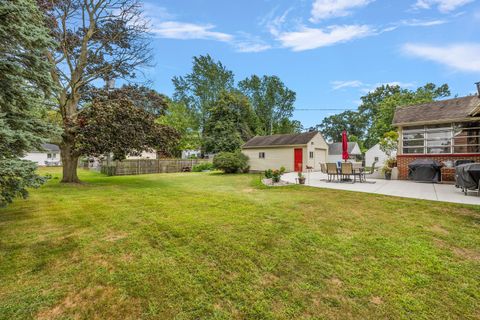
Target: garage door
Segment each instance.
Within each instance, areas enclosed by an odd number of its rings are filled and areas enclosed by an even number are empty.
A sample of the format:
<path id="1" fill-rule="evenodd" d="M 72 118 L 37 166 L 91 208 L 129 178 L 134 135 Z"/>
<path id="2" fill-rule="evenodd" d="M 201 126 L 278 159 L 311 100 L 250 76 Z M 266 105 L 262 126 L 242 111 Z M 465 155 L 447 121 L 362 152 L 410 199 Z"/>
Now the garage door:
<path id="1" fill-rule="evenodd" d="M 326 150 L 322 149 L 315 149 L 315 170 L 320 170 L 320 163 L 326 163 Z"/>

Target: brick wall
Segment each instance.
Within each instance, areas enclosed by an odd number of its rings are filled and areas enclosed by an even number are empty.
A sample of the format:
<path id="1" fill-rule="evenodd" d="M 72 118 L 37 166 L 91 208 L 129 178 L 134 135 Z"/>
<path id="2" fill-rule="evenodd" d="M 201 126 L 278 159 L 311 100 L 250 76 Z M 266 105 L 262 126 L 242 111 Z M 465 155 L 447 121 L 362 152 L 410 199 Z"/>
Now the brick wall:
<path id="1" fill-rule="evenodd" d="M 420 158 L 425 159 L 430 159 L 435 160 L 440 162 L 462 160 L 464 159 L 473 160 L 476 162 L 480 162 L 480 154 L 455 154 L 433 155 L 419 155 L 411 154 L 407 155 L 397 155 L 397 164 L 399 172 L 399 179 L 404 180 L 408 179 L 408 165 L 413 161 Z M 442 174 L 444 178 L 444 181 L 454 181 L 454 171 L 447 168 L 442 168 Z"/>

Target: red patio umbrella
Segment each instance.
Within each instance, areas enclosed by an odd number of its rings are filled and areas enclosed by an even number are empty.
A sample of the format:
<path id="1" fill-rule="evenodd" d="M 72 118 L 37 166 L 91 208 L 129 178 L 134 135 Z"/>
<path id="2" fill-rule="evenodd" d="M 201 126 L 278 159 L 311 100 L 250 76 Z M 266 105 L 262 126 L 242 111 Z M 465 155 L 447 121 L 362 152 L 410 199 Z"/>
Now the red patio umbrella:
<path id="1" fill-rule="evenodd" d="M 348 146 L 348 142 L 347 133 L 345 129 L 342 133 L 342 159 L 346 161 L 345 162 L 349 159 Z"/>

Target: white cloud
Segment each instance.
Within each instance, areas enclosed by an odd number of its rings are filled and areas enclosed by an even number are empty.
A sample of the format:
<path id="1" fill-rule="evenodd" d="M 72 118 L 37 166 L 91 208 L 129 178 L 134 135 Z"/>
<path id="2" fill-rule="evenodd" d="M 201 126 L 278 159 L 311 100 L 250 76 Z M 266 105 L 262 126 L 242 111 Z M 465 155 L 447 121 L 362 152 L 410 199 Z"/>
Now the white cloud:
<path id="1" fill-rule="evenodd" d="M 424 20 L 413 19 L 409 20 L 405 20 L 401 21 L 401 24 L 405 26 L 417 27 L 427 27 L 440 25 L 448 23 L 448 21 L 446 20 L 436 19 L 438 20 Z"/>
<path id="2" fill-rule="evenodd" d="M 440 12 L 447 13 L 455 10 L 458 8 L 470 3 L 474 1 L 475 0 L 417 0 L 417 1 L 414 5 L 415 10 L 416 9 L 430 9 L 433 7 L 437 7 Z"/>
<path id="3" fill-rule="evenodd" d="M 164 38 L 187 40 L 188 39 L 196 39 L 215 40 L 219 41 L 228 42 L 232 41 L 234 37 L 231 35 L 226 33 L 218 32 L 211 30 L 215 28 L 215 26 L 211 24 L 197 24 L 184 22 L 170 21 L 154 23 L 149 31 L 159 37 Z"/>
<path id="4" fill-rule="evenodd" d="M 280 32 L 277 30 L 273 33 L 281 43 L 283 47 L 291 48 L 294 51 L 303 51 L 334 45 L 334 44 L 347 42 L 356 39 L 365 37 L 374 34 L 375 30 L 366 25 L 333 25 L 324 29 L 314 28 L 310 28 L 303 26 L 297 31 L 285 32 Z"/>
<path id="5" fill-rule="evenodd" d="M 323 19 L 346 16 L 351 14 L 350 8 L 351 9 L 365 6 L 374 1 L 375 0 L 315 0 L 312 7 L 310 22 L 318 22 Z"/>
<path id="6" fill-rule="evenodd" d="M 345 88 L 356 88 L 364 86 L 364 83 L 358 80 L 350 80 L 348 81 L 333 81 L 331 82 L 333 91 L 334 90 L 337 90 Z"/>
<path id="7" fill-rule="evenodd" d="M 416 84 L 412 82 L 390 81 L 392 82 L 379 82 L 372 85 L 369 85 L 361 89 L 362 92 L 367 93 L 372 92 L 377 88 L 383 86 L 398 86 L 401 88 L 412 88 L 416 86 Z"/>
<path id="8" fill-rule="evenodd" d="M 259 37 L 244 32 L 240 32 L 236 39 L 239 39 L 234 42 L 234 46 L 237 52 L 247 53 L 251 53 L 262 52 L 268 50 L 272 48 L 269 44 L 264 41 Z"/>
<path id="9" fill-rule="evenodd" d="M 455 70 L 467 72 L 480 72 L 480 44 L 476 43 L 453 44 L 445 46 L 436 46 L 424 44 L 412 44 L 411 43 L 403 45 L 403 51 L 408 54 L 414 56 L 439 63 L 449 67 Z"/>

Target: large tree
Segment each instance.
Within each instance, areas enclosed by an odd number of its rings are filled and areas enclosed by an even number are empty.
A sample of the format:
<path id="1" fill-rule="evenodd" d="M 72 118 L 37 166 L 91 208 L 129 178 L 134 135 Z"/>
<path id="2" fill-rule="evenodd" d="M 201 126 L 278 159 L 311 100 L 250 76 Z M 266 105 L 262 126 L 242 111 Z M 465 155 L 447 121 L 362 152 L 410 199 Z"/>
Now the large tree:
<path id="1" fill-rule="evenodd" d="M 162 156 L 170 156 L 178 143 L 179 135 L 177 131 L 171 127 L 155 123 L 155 116 L 141 108 L 135 105 L 134 101 L 123 96 L 113 99 L 97 99 L 80 111 L 78 118 L 77 140 L 75 152 L 83 155 L 96 156 L 100 156 L 111 153 L 113 154 L 114 160 L 123 160 L 129 155 L 139 155 L 144 151 L 156 151 Z"/>
<path id="2" fill-rule="evenodd" d="M 377 88 L 361 98 L 362 102 L 358 109 L 358 111 L 363 120 L 365 127 L 365 146 L 369 148 L 375 145 L 383 137 L 385 133 L 393 129 L 391 125 L 392 124 L 395 108 L 404 105 L 430 102 L 440 98 L 446 97 L 450 95 L 450 91 L 447 83 L 437 87 L 434 83 L 428 83 L 414 90 L 403 88 L 397 85 L 384 85 Z"/>
<path id="3" fill-rule="evenodd" d="M 242 92 L 249 97 L 251 103 L 255 111 L 261 122 L 261 134 L 289 133 L 287 132 L 282 132 L 285 127 L 285 120 L 289 120 L 292 117 L 294 109 L 294 103 L 296 99 L 296 93 L 288 88 L 277 76 L 267 76 L 259 77 L 255 75 L 245 79 L 239 83 L 239 87 Z"/>
<path id="4" fill-rule="evenodd" d="M 248 99 L 244 95 L 237 91 L 230 91 L 232 92 L 223 91 L 219 96 L 217 101 L 213 104 L 209 111 L 210 116 L 206 123 L 205 130 L 205 142 L 206 152 L 210 153 L 231 152 L 239 150 L 242 144 L 254 136 L 258 123 L 258 119 L 251 106 Z"/>
<path id="5" fill-rule="evenodd" d="M 82 96 L 89 90 L 89 86 L 96 84 L 102 80 L 106 81 L 118 78 L 130 78 L 135 77 L 135 72 L 139 66 L 146 64 L 150 58 L 147 37 L 147 27 L 141 15 L 141 4 L 136 0 L 38 0 L 46 16 L 47 23 L 50 28 L 50 33 L 57 45 L 55 49 L 46 53 L 46 58 L 54 66 L 51 70 L 52 77 L 59 89 L 57 95 L 58 111 L 61 115 L 63 131 L 60 147 L 63 166 L 63 175 L 62 182 L 78 182 L 77 169 L 77 164 L 80 153 L 76 147 L 78 130 L 78 115 L 82 107 Z"/>
<path id="6" fill-rule="evenodd" d="M 41 144 L 53 129 L 44 123 L 41 118 L 46 106 L 46 95 L 52 90 L 52 83 L 49 72 L 50 66 L 42 57 L 45 51 L 49 49 L 52 43 L 48 35 L 48 31 L 43 24 L 43 18 L 34 1 L 30 0 L 18 0 L 14 1 L 0 1 L 0 206 L 10 202 L 17 196 L 27 196 L 27 187 L 36 187 L 44 180 L 35 173 L 36 166 L 33 162 L 19 160 L 28 150 L 41 149 Z"/>
<path id="7" fill-rule="evenodd" d="M 193 112 L 182 102 L 177 102 L 169 101 L 166 113 L 157 119 L 158 123 L 170 126 L 176 129 L 179 133 L 181 137 L 177 146 L 178 148 L 173 154 L 180 157 L 182 150 L 198 150 L 201 146 L 201 140 L 198 122 Z"/>
<path id="8" fill-rule="evenodd" d="M 316 126 L 315 130 L 316 129 L 321 131 L 323 136 L 328 140 L 332 142 L 337 142 L 341 141 L 342 135 L 343 130 L 346 130 L 349 136 L 355 136 L 358 140 L 362 139 L 364 135 L 365 125 L 364 118 L 356 111 L 349 110 L 338 114 L 332 115 L 323 119 L 322 123 Z"/>
<path id="9" fill-rule="evenodd" d="M 182 103 L 187 106 L 189 110 L 195 114 L 197 119 L 201 134 L 202 140 L 204 137 L 205 125 L 209 118 L 209 112 L 214 103 L 216 102 L 223 91 L 231 91 L 234 87 L 234 76 L 233 72 L 229 70 L 219 61 L 215 61 L 210 55 L 193 57 L 193 64 L 192 71 L 187 75 L 173 78 L 173 82 L 175 89 L 173 96 L 174 102 Z M 203 151 L 205 151 L 205 146 L 203 145 Z"/>

